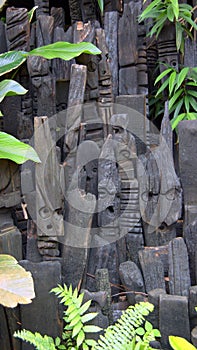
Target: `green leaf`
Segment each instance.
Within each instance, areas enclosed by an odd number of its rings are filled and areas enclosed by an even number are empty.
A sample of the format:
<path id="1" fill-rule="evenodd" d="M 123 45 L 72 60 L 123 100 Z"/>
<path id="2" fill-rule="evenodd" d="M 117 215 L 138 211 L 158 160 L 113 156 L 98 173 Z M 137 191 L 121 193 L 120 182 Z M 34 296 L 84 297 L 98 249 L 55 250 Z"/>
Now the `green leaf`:
<path id="1" fill-rule="evenodd" d="M 145 334 L 145 331 L 143 327 L 138 327 L 135 332 L 136 332 L 136 334 L 141 336 Z"/>
<path id="2" fill-rule="evenodd" d="M 189 97 L 187 96 L 185 96 L 184 99 L 185 108 L 187 113 L 189 113 L 190 107 Z"/>
<path id="3" fill-rule="evenodd" d="M 182 99 L 176 104 L 174 104 L 173 108 L 170 109 L 170 113 L 174 111 L 172 110 L 175 109 L 173 117 L 175 118 L 179 115 L 181 108 L 183 104 L 183 99 Z"/>
<path id="4" fill-rule="evenodd" d="M 20 141 L 14 137 L 4 132 L 0 132 L 0 159 L 9 159 L 19 164 L 23 164 L 26 160 L 31 160 L 35 162 L 40 163 L 40 160 L 37 154 L 33 148 L 27 144 L 24 143 Z"/>
<path id="5" fill-rule="evenodd" d="M 183 14 L 182 12 L 181 14 L 182 18 L 186 20 L 185 21 L 191 25 L 195 30 L 197 30 L 197 26 L 195 22 L 191 19 L 192 18 L 187 16 L 186 17 L 185 13 Z M 189 15 L 191 16 L 191 14 Z"/>
<path id="6" fill-rule="evenodd" d="M 171 3 L 173 10 L 174 15 L 176 20 L 178 20 L 179 14 L 179 5 L 178 0 L 171 0 Z"/>
<path id="7" fill-rule="evenodd" d="M 61 341 L 59 337 L 56 337 L 55 340 L 55 345 L 58 346 L 60 345 Z"/>
<path id="8" fill-rule="evenodd" d="M 104 0 L 98 0 L 98 4 L 101 12 L 101 14 L 103 14 L 104 8 Z"/>
<path id="9" fill-rule="evenodd" d="M 185 67 L 185 69 L 184 67 L 178 75 L 177 78 L 177 82 L 176 86 L 175 91 L 180 87 L 187 75 L 189 71 L 189 67 Z"/>
<path id="10" fill-rule="evenodd" d="M 174 15 L 175 17 L 173 8 L 172 4 L 170 4 L 167 9 L 167 16 L 170 22 L 173 22 L 174 20 Z"/>
<path id="11" fill-rule="evenodd" d="M 89 350 L 88 345 L 85 343 L 83 343 L 82 346 L 83 350 Z"/>
<path id="12" fill-rule="evenodd" d="M 179 23 L 181 22 L 177 22 L 175 23 L 176 35 L 176 43 L 177 51 L 180 50 L 183 39 L 183 32 L 184 30 L 181 24 Z"/>
<path id="13" fill-rule="evenodd" d="M 191 90 L 187 90 L 187 92 L 189 95 L 193 95 L 192 96 L 197 98 L 197 91 Z"/>
<path id="14" fill-rule="evenodd" d="M 189 120 L 196 120 L 197 118 L 197 113 L 195 113 L 189 112 L 191 113 L 186 113 L 186 118 Z"/>
<path id="15" fill-rule="evenodd" d="M 71 322 L 78 314 L 79 316 L 79 310 L 75 308 L 74 311 L 73 311 L 69 314 L 68 310 L 67 308 L 66 314 L 69 315 L 68 318 L 68 322 Z"/>
<path id="16" fill-rule="evenodd" d="M 94 312 L 90 313 L 89 313 L 82 316 L 81 319 L 82 323 L 85 323 L 95 318 L 98 314 L 97 312 L 92 313 Z"/>
<path id="17" fill-rule="evenodd" d="M 96 341 L 93 339 L 86 339 L 85 342 L 86 344 L 92 347 L 94 347 L 96 345 Z"/>
<path id="18" fill-rule="evenodd" d="M 89 308 L 91 304 L 91 300 L 88 301 L 81 306 L 79 311 L 80 315 L 83 315 Z"/>
<path id="19" fill-rule="evenodd" d="M 177 116 L 177 117 L 172 119 L 171 122 L 172 129 L 174 130 L 177 126 L 181 120 L 186 119 L 186 113 L 183 113 Z"/>
<path id="20" fill-rule="evenodd" d="M 154 83 L 155 86 L 156 84 L 157 83 L 169 73 L 174 69 L 170 68 L 167 68 L 169 69 L 164 70 L 156 79 Z"/>
<path id="21" fill-rule="evenodd" d="M 185 349 L 190 350 L 196 350 L 196 348 L 190 343 L 185 339 L 180 337 L 174 336 L 169 336 L 169 342 L 173 349 L 176 350 L 181 350 Z"/>
<path id="22" fill-rule="evenodd" d="M 65 42 L 59 41 L 59 42 L 36 48 L 28 53 L 28 56 L 34 55 L 35 56 L 41 56 L 47 59 L 49 59 L 60 58 L 64 60 L 71 60 L 71 59 L 80 55 L 83 53 L 91 54 L 96 55 L 101 53 L 101 51 L 95 46 L 91 43 L 87 42 L 82 42 L 74 44 L 72 43 Z"/>
<path id="23" fill-rule="evenodd" d="M 4 53 L 0 54 L 0 76 L 13 70 L 20 66 L 21 64 L 25 62 L 27 57 L 27 53 L 26 52 L 18 51 L 11 51 Z"/>
<path id="24" fill-rule="evenodd" d="M 148 332 L 152 331 L 153 327 L 152 324 L 148 321 L 146 321 L 145 324 L 145 330 Z"/>
<path id="25" fill-rule="evenodd" d="M 189 96 L 189 101 L 191 106 L 192 106 L 195 111 L 197 111 L 197 103 L 195 99 L 191 96 Z"/>
<path id="26" fill-rule="evenodd" d="M 158 4 L 160 4 L 161 0 L 156 0 L 152 1 L 142 13 L 139 17 L 139 22 L 143 21 L 144 19 L 149 17 L 149 15 L 155 7 L 157 7 Z"/>
<path id="27" fill-rule="evenodd" d="M 79 335 L 80 330 L 82 329 L 83 325 L 81 322 L 78 322 L 74 327 L 72 333 L 72 338 L 74 338 L 78 333 Z M 84 328 L 83 331 L 85 332 Z"/>
<path id="28" fill-rule="evenodd" d="M 161 337 L 161 334 L 159 330 L 157 329 L 153 329 L 153 333 L 155 337 Z"/>
<path id="29" fill-rule="evenodd" d="M 168 80 L 165 80 L 163 84 L 161 86 L 157 92 L 155 96 L 156 97 L 164 90 L 166 90 L 164 89 L 168 86 L 169 80 L 169 78 L 166 79 Z"/>
<path id="30" fill-rule="evenodd" d="M 13 80 L 10 80 L 6 79 L 0 82 L 0 101 L 1 103 L 5 96 L 20 95 L 26 94 L 25 93 L 29 90 L 27 90 L 21 85 L 17 82 Z"/>
<path id="31" fill-rule="evenodd" d="M 181 94 L 182 94 L 183 90 L 184 89 L 181 89 L 177 91 L 172 97 L 169 101 L 169 109 L 170 111 L 172 107 Z"/>
<path id="32" fill-rule="evenodd" d="M 81 330 L 78 335 L 77 338 L 76 343 L 77 341 L 77 347 L 79 347 L 83 342 L 85 338 L 85 334 L 83 330 Z"/>
<path id="33" fill-rule="evenodd" d="M 39 6 L 34 6 L 28 13 L 28 17 L 30 24 L 31 22 L 35 11 L 38 7 Z"/>
<path id="34" fill-rule="evenodd" d="M 101 331 L 103 329 L 97 326 L 91 325 L 85 325 L 83 328 L 84 332 L 87 333 L 96 333 Z"/>
<path id="35" fill-rule="evenodd" d="M 75 318 L 74 316 L 74 318 L 71 322 L 69 326 L 72 327 L 76 325 L 81 319 L 81 317 L 77 314 Z"/>
<path id="36" fill-rule="evenodd" d="M 169 95 L 170 97 L 174 88 L 176 78 L 177 74 L 175 70 L 174 72 L 172 72 L 169 78 Z"/>
<path id="37" fill-rule="evenodd" d="M 0 302 L 3 306 L 12 308 L 16 307 L 18 303 L 23 304 L 28 304 L 32 302 L 32 300 L 35 296 L 32 276 L 30 272 L 27 272 L 24 268 L 20 266 L 15 258 L 9 255 L 0 254 Z"/>

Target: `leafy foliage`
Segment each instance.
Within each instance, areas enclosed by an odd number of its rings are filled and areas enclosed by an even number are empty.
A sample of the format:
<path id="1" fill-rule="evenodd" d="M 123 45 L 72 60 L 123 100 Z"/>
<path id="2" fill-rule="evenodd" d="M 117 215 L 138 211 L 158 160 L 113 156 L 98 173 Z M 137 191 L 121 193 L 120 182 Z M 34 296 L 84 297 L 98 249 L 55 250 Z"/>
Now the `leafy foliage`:
<path id="1" fill-rule="evenodd" d="M 47 59 L 62 58 L 60 59 L 69 60 L 78 56 L 84 53 L 96 55 L 102 53 L 96 46 L 91 43 L 87 42 L 81 42 L 76 44 L 65 42 L 60 41 L 55 43 L 44 46 L 39 47 L 28 52 L 22 51 L 11 51 L 1 54 L 0 55 L 0 75 L 7 73 L 17 68 L 26 61 L 27 57 L 32 55 L 37 56 L 41 56 Z"/>
<path id="2" fill-rule="evenodd" d="M 14 137 L 4 132 L 0 132 L 0 159 L 9 159 L 17 163 L 17 164 L 21 164 L 28 160 L 31 160 L 38 163 L 40 162 L 40 160 L 37 154 L 33 148 L 27 144 L 24 143 L 20 141 Z"/>
<path id="3" fill-rule="evenodd" d="M 27 93 L 28 90 L 27 90 L 23 87 L 17 82 L 13 80 L 10 80 L 6 79 L 0 82 L 0 102 L 2 102 L 5 96 L 22 95 L 26 93 Z"/>
<path id="4" fill-rule="evenodd" d="M 0 254 L 0 304 L 7 307 L 16 307 L 18 303 L 25 304 L 31 303 L 31 301 L 35 296 L 33 285 L 33 280 L 30 272 L 25 271 L 25 269 L 19 265 L 15 258 L 9 255 L 4 254 Z"/>
<path id="5" fill-rule="evenodd" d="M 171 121 L 172 127 L 174 130 L 181 120 L 190 120 L 197 119 L 197 105 L 196 101 L 197 95 L 197 68 L 184 67 L 179 71 L 172 67 L 166 69 L 159 75 L 155 81 L 155 85 L 156 84 L 162 81 L 162 83 L 156 94 L 156 99 L 164 90 L 167 91 L 169 102 L 169 109 L 170 113 L 173 113 L 173 117 Z M 164 82 L 162 80 L 165 78 Z"/>
<path id="6" fill-rule="evenodd" d="M 188 4 L 183 3 L 179 4 L 177 0 L 163 0 L 165 1 L 158 0 L 154 0 L 148 5 L 139 17 L 139 22 L 143 21 L 146 19 L 153 18 L 153 26 L 148 36 L 156 35 L 156 39 L 158 37 L 164 26 L 167 21 L 171 22 L 175 24 L 176 38 L 176 46 L 178 50 L 184 51 L 184 35 L 185 33 L 192 38 L 191 30 L 189 29 L 193 28 L 197 31 L 197 24 L 193 21 L 192 16 L 193 11 L 192 7 Z M 190 28 L 187 28 L 189 24 Z"/>
<path id="7" fill-rule="evenodd" d="M 104 7 L 104 1 L 102 0 L 98 0 L 98 4 L 101 12 L 103 15 Z"/>
<path id="8" fill-rule="evenodd" d="M 114 325 L 108 327 L 105 331 L 104 335 L 100 335 L 99 340 L 93 350 L 109 350 L 107 349 L 114 350 L 136 349 L 145 349 L 143 350 L 151 349 L 149 345 L 150 340 L 155 339 L 155 336 L 160 336 L 159 331 L 154 329 L 150 323 L 146 321 L 145 325 L 145 329 L 141 326 L 145 323 L 145 318 L 153 309 L 153 305 L 147 302 L 142 302 L 133 306 L 129 306 L 127 309 L 117 321 Z M 143 335 L 143 338 L 138 337 Z M 135 340 L 132 339 L 135 338 Z"/>
<path id="9" fill-rule="evenodd" d="M 14 337 L 15 337 L 30 343 L 32 345 L 38 350 L 56 350 L 56 349 L 53 338 L 50 337 L 46 335 L 44 336 L 37 332 L 35 334 L 29 331 L 24 329 L 25 330 L 17 331 L 14 333 Z"/>
<path id="10" fill-rule="evenodd" d="M 60 298 L 62 298 L 61 301 L 67 308 L 64 312 L 64 316 L 63 318 L 66 324 L 64 328 L 64 333 L 65 347 L 61 347 L 60 349 L 79 349 L 80 346 L 82 346 L 83 350 L 87 350 L 91 347 L 95 345 L 95 341 L 91 339 L 87 339 L 86 334 L 91 333 L 100 332 L 101 328 L 93 325 L 85 324 L 97 316 L 97 313 L 86 313 L 90 306 L 92 300 L 85 302 L 87 303 L 82 304 L 84 295 L 84 293 L 80 293 L 78 296 L 78 292 L 77 288 L 73 291 L 71 285 L 68 289 L 66 285 L 62 286 L 58 285 L 59 286 L 51 290 Z"/>
<path id="11" fill-rule="evenodd" d="M 169 342 L 171 346 L 174 350 L 196 350 L 196 347 L 195 347 L 185 339 L 181 337 L 175 336 L 169 336 Z"/>

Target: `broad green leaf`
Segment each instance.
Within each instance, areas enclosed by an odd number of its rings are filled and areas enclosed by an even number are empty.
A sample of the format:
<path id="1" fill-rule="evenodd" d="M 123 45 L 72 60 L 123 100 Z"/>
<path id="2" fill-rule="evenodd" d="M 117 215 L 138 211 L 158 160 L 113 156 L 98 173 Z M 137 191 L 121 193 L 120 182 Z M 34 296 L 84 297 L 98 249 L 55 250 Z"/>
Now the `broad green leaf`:
<path id="1" fill-rule="evenodd" d="M 181 85 L 186 77 L 189 71 L 189 67 L 185 67 L 185 69 L 184 67 L 178 75 L 177 78 L 177 82 L 176 86 L 175 91 L 178 90 L 178 89 Z"/>
<path id="2" fill-rule="evenodd" d="M 190 13 L 192 10 L 192 6 L 188 4 L 184 3 L 179 3 L 179 9 L 180 11 L 184 11 L 188 10 Z"/>
<path id="3" fill-rule="evenodd" d="M 103 14 L 104 8 L 104 0 L 98 0 L 98 4 L 101 12 L 101 14 Z"/>
<path id="4" fill-rule="evenodd" d="M 174 130 L 177 126 L 181 120 L 186 119 L 186 113 L 183 113 L 177 116 L 177 117 L 172 119 L 171 122 L 172 129 Z"/>
<path id="5" fill-rule="evenodd" d="M 178 20 L 179 14 L 179 5 L 178 0 L 171 0 L 171 4 L 173 9 L 174 17 L 175 15 L 176 20 Z"/>
<path id="6" fill-rule="evenodd" d="M 174 20 L 174 15 L 175 17 L 174 10 L 172 4 L 170 4 L 167 9 L 167 16 L 170 22 L 173 22 Z"/>
<path id="7" fill-rule="evenodd" d="M 197 26 L 195 22 L 190 18 L 192 17 L 186 16 L 186 15 L 182 13 L 181 15 L 184 20 L 185 18 L 185 21 L 189 23 L 195 30 L 197 30 Z"/>
<path id="8" fill-rule="evenodd" d="M 19 164 L 23 164 L 26 160 L 31 160 L 35 162 L 40 163 L 40 160 L 37 154 L 33 148 L 27 144 L 24 143 L 20 141 L 14 137 L 4 132 L 0 132 L 0 159 L 9 159 Z"/>
<path id="9" fill-rule="evenodd" d="M 183 89 L 181 89 L 177 91 L 172 97 L 169 101 L 169 109 L 170 111 L 172 107 L 178 98 L 179 98 L 183 91 Z"/>
<path id="10" fill-rule="evenodd" d="M 156 83 L 157 83 L 164 77 L 174 69 L 171 68 L 169 68 L 165 70 L 156 78 L 154 85 L 156 85 Z"/>
<path id="11" fill-rule="evenodd" d="M 11 51 L 4 53 L 0 54 L 0 76 L 13 70 L 20 66 L 21 64 L 25 62 L 27 57 L 27 53 L 26 52 L 18 51 Z"/>
<path id="12" fill-rule="evenodd" d="M 27 90 L 21 85 L 17 82 L 13 80 L 10 80 L 6 79 L 0 82 L 0 101 L 1 103 L 5 96 L 19 95 L 23 95 L 23 94 L 27 93 L 28 90 Z"/>
<path id="13" fill-rule="evenodd" d="M 83 342 L 85 338 L 85 332 L 84 334 L 83 330 L 81 330 L 78 335 L 77 338 L 76 342 L 77 340 L 77 347 L 79 347 Z"/>
<path id="14" fill-rule="evenodd" d="M 95 46 L 91 43 L 87 42 L 83 42 L 77 43 L 76 44 L 60 41 L 59 42 L 36 48 L 28 53 L 28 56 L 34 55 L 35 56 L 41 56 L 47 59 L 62 58 L 60 59 L 66 60 L 70 60 L 84 53 L 96 55 L 101 53 L 101 51 Z"/>
<path id="15" fill-rule="evenodd" d="M 161 334 L 159 330 L 157 329 L 153 329 L 154 336 L 157 337 L 161 337 Z"/>
<path id="16" fill-rule="evenodd" d="M 179 115 L 181 108 L 183 104 L 183 99 L 182 99 L 176 104 L 174 104 L 173 108 L 170 109 L 170 113 L 174 111 L 174 113 L 173 117 L 175 118 Z"/>
<path id="17" fill-rule="evenodd" d="M 28 13 L 28 17 L 30 24 L 31 22 L 35 11 L 38 7 L 39 6 L 34 6 Z"/>
<path id="18" fill-rule="evenodd" d="M 92 347 L 96 345 L 96 341 L 93 339 L 86 339 L 86 341 L 85 341 L 87 345 L 92 346 Z"/>
<path id="19" fill-rule="evenodd" d="M 87 333 L 96 333 L 101 331 L 103 329 L 97 326 L 91 325 L 85 325 L 83 328 L 84 332 Z"/>
<path id="20" fill-rule="evenodd" d="M 155 96 L 156 97 L 163 91 L 164 91 L 166 87 L 167 87 L 169 82 L 169 78 L 166 78 L 168 79 L 163 82 L 165 83 L 162 83 L 161 87 L 160 87 Z"/>
<path id="21" fill-rule="evenodd" d="M 175 82 L 177 74 L 175 70 L 174 72 L 172 72 L 169 78 L 169 96 L 171 96 L 172 92 L 174 89 Z"/>
<path id="22" fill-rule="evenodd" d="M 73 319 L 70 324 L 70 327 L 72 327 L 76 325 L 81 319 L 81 317 L 77 314 Z"/>
<path id="23" fill-rule="evenodd" d="M 196 120 L 197 118 L 197 113 L 189 112 L 191 113 L 186 113 L 186 118 L 189 120 Z"/>
<path id="24" fill-rule="evenodd" d="M 66 312 L 68 316 L 69 314 L 68 318 L 68 322 L 71 322 L 78 314 L 79 316 L 79 310 L 75 308 L 74 311 L 73 311 L 70 313 L 69 313 L 67 308 Z"/>
<path id="25" fill-rule="evenodd" d="M 83 350 L 89 350 L 89 348 L 87 344 L 85 343 L 83 343 L 82 346 Z"/>
<path id="26" fill-rule="evenodd" d="M 82 316 L 81 320 L 84 324 L 85 323 L 93 319 L 97 316 L 98 313 L 96 312 L 92 313 L 94 312 L 90 313 L 89 313 Z"/>
<path id="27" fill-rule="evenodd" d="M 185 339 L 181 337 L 173 336 L 169 336 L 169 342 L 173 349 L 176 350 L 196 350 L 196 348 L 190 343 Z"/>
<path id="28" fill-rule="evenodd" d="M 24 268 L 20 266 L 15 258 L 9 255 L 0 254 L 0 304 L 6 307 L 12 307 L 12 308 L 16 307 L 18 303 L 22 304 L 26 304 L 30 303 L 35 296 L 32 276 L 30 272 L 27 272 Z"/>

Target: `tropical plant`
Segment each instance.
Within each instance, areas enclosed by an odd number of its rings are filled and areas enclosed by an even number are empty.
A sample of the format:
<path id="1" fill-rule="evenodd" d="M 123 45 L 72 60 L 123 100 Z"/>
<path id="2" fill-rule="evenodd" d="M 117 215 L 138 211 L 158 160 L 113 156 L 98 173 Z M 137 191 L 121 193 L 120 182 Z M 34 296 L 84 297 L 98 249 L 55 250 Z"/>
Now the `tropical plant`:
<path id="1" fill-rule="evenodd" d="M 25 304 L 31 303 L 31 301 L 35 296 L 33 284 L 33 280 L 30 272 L 25 271 L 25 269 L 20 266 L 14 257 L 5 254 L 0 254 L 0 304 L 6 307 L 16 307 L 18 303 Z"/>
<path id="2" fill-rule="evenodd" d="M 168 21 L 175 24 L 176 38 L 176 42 L 177 52 L 179 49 L 182 53 L 184 50 L 184 33 L 191 38 L 193 38 L 191 31 L 192 27 L 197 31 L 197 26 L 195 22 L 192 18 L 193 13 L 195 8 L 193 8 L 188 4 L 183 3 L 179 3 L 178 0 L 154 0 L 144 10 L 139 17 L 139 22 L 152 18 L 153 22 L 153 26 L 148 35 L 151 36 L 156 35 L 156 39 L 158 37 L 164 26 Z"/>
<path id="3" fill-rule="evenodd" d="M 148 316 L 149 313 L 153 311 L 153 305 L 147 302 L 141 302 L 134 306 L 130 305 L 127 309 L 117 321 L 114 325 L 108 327 L 105 331 L 104 335 L 100 335 L 99 340 L 93 350 L 124 350 L 127 348 L 133 350 L 147 350 L 152 349 L 149 344 L 151 340 L 155 340 L 155 337 L 160 337 L 160 333 L 159 330 L 153 328 L 150 322 L 146 321 L 144 316 Z"/>
<path id="4" fill-rule="evenodd" d="M 50 342 L 50 350 L 57 349 L 77 350 L 80 348 L 87 350 L 95 345 L 96 341 L 92 339 L 87 339 L 87 333 L 92 333 L 99 332 L 102 328 L 92 325 L 88 323 L 97 316 L 97 313 L 86 313 L 90 306 L 91 300 L 83 304 L 84 293 L 78 294 L 77 288 L 73 291 L 71 285 L 68 289 L 66 285 L 62 286 L 58 285 L 59 286 L 55 288 L 50 292 L 54 292 L 61 301 L 66 307 L 63 319 L 65 323 L 64 331 L 62 335 L 62 340 L 58 337 L 54 340 L 51 338 L 46 336 L 42 337 L 38 332 L 34 334 L 28 331 L 24 330 L 15 332 L 14 336 L 31 343 L 33 345 L 39 350 L 46 349 L 46 347 L 44 348 L 46 342 Z"/>
<path id="5" fill-rule="evenodd" d="M 178 71 L 172 67 L 168 67 L 155 79 L 155 85 L 162 81 L 162 83 L 155 96 L 156 98 L 161 97 L 161 93 L 165 90 L 167 93 L 169 101 L 169 112 L 172 113 L 172 119 L 171 121 L 172 129 L 175 129 L 181 120 L 190 120 L 197 119 L 197 106 L 196 102 L 197 94 L 197 68 L 184 67 Z M 165 78 L 164 82 L 162 80 Z"/>
<path id="6" fill-rule="evenodd" d="M 98 2 L 99 7 L 101 12 L 101 14 L 103 14 L 104 8 L 104 1 L 102 0 L 97 0 Z"/>
<path id="7" fill-rule="evenodd" d="M 175 336 L 169 336 L 169 342 L 171 346 L 174 350 L 196 350 L 196 347 L 195 347 L 189 342 L 185 339 L 181 337 Z"/>

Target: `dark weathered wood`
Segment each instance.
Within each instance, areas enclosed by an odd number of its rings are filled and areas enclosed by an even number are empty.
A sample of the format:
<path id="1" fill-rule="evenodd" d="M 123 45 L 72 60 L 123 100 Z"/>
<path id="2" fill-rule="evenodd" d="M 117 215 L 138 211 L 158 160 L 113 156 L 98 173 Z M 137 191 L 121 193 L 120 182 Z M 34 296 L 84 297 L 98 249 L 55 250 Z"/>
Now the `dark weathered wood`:
<path id="1" fill-rule="evenodd" d="M 158 53 L 158 57 L 160 64 L 160 72 L 164 71 L 167 68 L 161 63 L 164 63 L 173 67 L 174 68 L 178 69 L 178 53 L 176 47 L 176 40 L 175 27 L 172 23 L 168 21 L 165 25 L 160 33 L 159 37 L 157 41 Z"/>
<path id="2" fill-rule="evenodd" d="M 179 155 L 180 175 L 182 187 L 183 187 L 184 203 L 186 207 L 185 210 L 185 225 L 190 224 L 196 218 L 197 208 L 197 179 L 195 175 L 197 170 L 197 165 L 195 156 L 197 151 L 197 120 L 192 120 L 190 121 L 181 121 L 178 126 L 179 130 Z"/>
<path id="3" fill-rule="evenodd" d="M 95 279 L 96 277 L 96 283 L 97 291 L 105 291 L 107 296 L 106 305 L 102 308 L 102 312 L 106 315 L 108 316 L 110 324 L 112 320 L 111 303 L 111 289 L 109 279 L 108 270 L 104 268 L 102 269 L 98 269 L 96 272 Z"/>
<path id="4" fill-rule="evenodd" d="M 11 255 L 17 259 L 17 260 L 21 260 L 22 258 L 22 240 L 21 233 L 13 224 L 8 227 L 4 226 L 4 228 L 1 228 L 0 231 L 0 253 L 3 254 L 7 254 Z M 3 215 L 1 216 L 1 220 L 4 220 Z"/>
<path id="5" fill-rule="evenodd" d="M 187 248 L 182 237 L 180 237 L 173 239 L 169 244 L 169 289 L 171 294 L 181 295 L 184 296 L 188 296 L 189 292 L 189 288 L 191 284 L 190 278 L 189 267 Z"/>
<path id="6" fill-rule="evenodd" d="M 127 300 L 128 300 L 130 304 L 135 304 L 135 292 L 140 292 L 144 293 L 145 291 L 144 284 L 141 272 L 140 270 L 134 262 L 130 261 L 126 261 L 122 263 L 121 263 L 119 267 L 119 273 L 122 285 L 126 287 L 126 292 L 132 292 L 127 294 Z"/>
<path id="7" fill-rule="evenodd" d="M 187 297 L 175 295 L 168 295 L 160 294 L 159 317 L 159 329 L 162 335 L 161 339 L 162 349 L 167 350 L 169 349 L 169 335 L 174 335 L 183 337 L 190 341 L 190 331 L 188 309 L 188 301 Z"/>
<path id="8" fill-rule="evenodd" d="M 34 2 L 35 6 L 39 6 L 38 7 L 36 10 L 36 17 L 40 16 L 41 15 L 49 15 L 49 0 L 34 0 Z"/>
<path id="9" fill-rule="evenodd" d="M 20 184 L 19 169 L 17 164 L 8 160 L 1 159 L 0 162 L 0 166 L 1 170 L 0 175 L 0 208 L 4 207 L 8 208 L 17 205 L 21 202 L 20 195 Z"/>
<path id="10" fill-rule="evenodd" d="M 159 305 L 160 295 L 162 294 L 166 294 L 166 291 L 162 289 L 157 288 L 152 290 L 148 293 L 148 301 L 152 304 L 154 305 L 154 310 L 148 316 L 148 321 L 152 323 L 153 327 L 159 329 Z"/>
<path id="11" fill-rule="evenodd" d="M 34 282 L 36 296 L 33 300 L 31 304 L 27 305 L 20 305 L 21 317 L 21 322 L 24 328 L 34 332 L 38 331 L 42 334 L 47 334 L 53 337 L 60 336 L 62 331 L 62 322 L 60 318 L 59 306 L 59 302 L 57 298 L 54 293 L 50 293 L 51 289 L 55 287 L 61 283 L 61 266 L 59 262 L 55 261 L 51 262 L 46 262 L 34 263 L 24 260 L 19 263 L 27 270 L 31 272 Z M 27 344 L 23 342 L 22 347 L 23 350 L 29 350 L 33 347 Z"/>
<path id="12" fill-rule="evenodd" d="M 139 259 L 141 267 L 143 274 L 146 291 L 147 292 L 151 291 L 153 289 L 160 288 L 165 290 L 164 269 L 163 264 L 160 258 L 160 257 L 155 254 L 150 250 L 145 249 L 139 251 Z"/>
<path id="13" fill-rule="evenodd" d="M 192 343 L 196 348 L 197 344 L 197 327 L 196 327 L 192 329 L 191 334 L 191 341 Z"/>
<path id="14" fill-rule="evenodd" d="M 161 125 L 160 139 L 162 139 L 159 141 L 165 140 L 166 146 L 167 147 L 168 147 L 171 154 L 173 154 L 173 134 L 171 125 L 169 117 L 169 111 L 168 102 L 169 101 L 165 102 L 165 110 Z"/>
<path id="15" fill-rule="evenodd" d="M 42 45 L 47 45 L 52 43 L 54 27 L 54 16 L 40 15 L 37 17 L 36 32 L 36 37 L 37 47 L 44 46 Z"/>
<path id="16" fill-rule="evenodd" d="M 80 5 L 80 1 L 78 0 L 69 0 L 69 5 L 71 20 L 72 23 L 79 21 L 82 21 L 82 17 Z"/>
<path id="17" fill-rule="evenodd" d="M 55 29 L 57 27 L 64 29 L 65 27 L 65 12 L 63 8 L 61 7 L 52 7 L 51 10 L 51 16 L 54 17 L 54 25 Z"/>
<path id="18" fill-rule="evenodd" d="M 5 23 L 2 23 L 4 22 L 0 20 L 0 35 L 1 39 L 0 44 L 0 53 L 3 53 L 7 51 L 7 45 L 6 36 L 5 27 Z"/>
<path id="19" fill-rule="evenodd" d="M 104 25 L 107 46 L 109 50 L 109 61 L 111 70 L 112 78 L 112 91 L 115 96 L 118 95 L 118 42 L 117 44 L 118 38 L 117 40 L 118 32 L 118 14 L 115 10 L 114 12 L 105 12 Z"/>
<path id="20" fill-rule="evenodd" d="M 8 47 L 9 50 L 21 50 L 28 51 L 29 49 L 30 29 L 30 25 L 28 17 L 28 12 L 26 8 L 22 8 L 8 7 L 6 13 L 6 31 L 7 37 L 9 42 Z"/>
<path id="21" fill-rule="evenodd" d="M 139 260 L 138 251 L 144 248 L 144 238 L 142 233 L 128 233 L 125 238 L 126 238 L 127 260 L 128 259 L 132 261 L 139 267 L 140 265 Z"/>
<path id="22" fill-rule="evenodd" d="M 197 314 L 195 309 L 197 304 L 197 285 L 196 285 L 189 287 L 189 312 L 190 324 L 191 328 L 197 326 Z"/>
<path id="23" fill-rule="evenodd" d="M 197 55 L 196 40 L 192 40 L 189 38 L 185 38 L 184 59 L 184 65 L 187 66 L 191 67 L 195 67 L 197 62 Z"/>
<path id="24" fill-rule="evenodd" d="M 197 283 L 197 221 L 194 221 L 184 228 L 184 237 L 188 252 L 189 260 L 189 268 L 190 272 L 191 282 L 192 285 L 196 285 Z"/>
<path id="25" fill-rule="evenodd" d="M 14 332 L 18 330 L 19 330 L 20 316 L 20 312 L 19 307 L 15 307 L 17 308 L 5 308 L 5 312 L 7 321 L 8 322 L 8 326 L 10 337 L 12 340 L 12 346 L 14 350 L 20 350 L 21 348 L 21 344 L 20 340 L 13 337 Z M 4 348 L 7 349 L 7 348 L 8 347 Z"/>
<path id="26" fill-rule="evenodd" d="M 119 94 L 122 95 L 134 95 L 138 93 L 137 71 L 137 70 L 138 69 L 134 66 L 135 67 L 125 67 L 120 69 L 119 72 Z"/>
<path id="27" fill-rule="evenodd" d="M 96 4 L 94 0 L 82 0 L 80 5 L 81 5 L 82 18 L 83 22 L 86 22 L 96 20 Z"/>
<path id="28" fill-rule="evenodd" d="M 148 93 L 148 83 L 147 64 L 147 60 L 146 47 L 144 44 L 138 48 L 138 52 L 137 67 L 137 72 L 138 90 L 138 94 L 143 94 L 147 95 Z"/>
<path id="29" fill-rule="evenodd" d="M 0 337 L 0 342 L 2 350 L 12 350 L 12 342 L 10 338 L 7 321 L 5 313 L 5 307 L 4 309 L 2 305 L 0 305 L 0 330 L 1 328 Z"/>
<path id="30" fill-rule="evenodd" d="M 62 197 L 61 186 L 59 180 L 59 174 L 60 170 L 56 154 L 56 146 L 51 136 L 49 125 L 47 117 L 35 117 L 34 122 L 35 133 L 34 131 L 35 148 L 40 158 L 41 163 L 36 165 L 35 180 L 36 178 L 36 202 L 37 222 L 38 236 L 59 236 L 63 235 L 63 218 L 59 211 L 62 207 Z M 46 140 L 44 144 L 42 140 Z"/>
<path id="31" fill-rule="evenodd" d="M 85 194 L 85 191 L 80 191 L 77 187 L 74 191 L 68 191 L 66 195 L 66 199 L 68 203 L 67 208 L 66 219 L 65 237 L 62 241 L 63 245 L 62 251 L 63 265 L 63 278 L 64 282 L 68 285 L 72 284 L 75 287 L 83 282 L 84 275 L 87 263 L 88 249 L 91 245 L 91 232 L 92 218 L 95 210 L 96 200 L 95 196 L 91 193 Z"/>
<path id="32" fill-rule="evenodd" d="M 46 115 L 50 117 L 54 115 L 56 111 L 55 94 L 55 78 L 49 75 L 45 75 L 47 76 L 33 77 L 32 80 L 32 84 L 37 97 L 37 115 L 39 116 Z"/>
<path id="33" fill-rule="evenodd" d="M 21 96 L 7 96 L 9 97 L 5 97 L 1 104 L 1 110 L 4 116 L 6 116 L 3 120 L 3 131 L 7 132 L 11 134 L 16 137 L 17 137 L 17 135 L 18 121 L 17 116 L 21 108 Z M 18 75 L 16 79 L 17 81 L 18 79 Z"/>
<path id="34" fill-rule="evenodd" d="M 128 3 L 124 3 L 124 9 L 122 17 L 120 17 L 118 27 L 118 43 L 119 63 L 120 67 L 128 66 L 129 65 L 133 65 L 137 63 L 137 59 L 138 55 L 137 50 L 137 27 L 138 25 L 136 19 L 138 12 L 136 7 L 136 3 L 132 2 Z"/>

